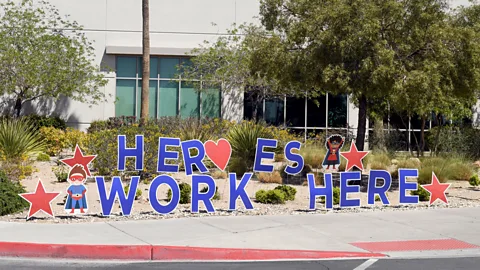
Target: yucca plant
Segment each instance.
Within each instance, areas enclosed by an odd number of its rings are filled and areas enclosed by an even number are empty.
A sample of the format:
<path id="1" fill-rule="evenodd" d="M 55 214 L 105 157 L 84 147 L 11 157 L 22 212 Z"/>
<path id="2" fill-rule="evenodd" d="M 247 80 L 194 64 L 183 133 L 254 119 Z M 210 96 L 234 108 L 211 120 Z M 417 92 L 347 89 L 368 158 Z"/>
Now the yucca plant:
<path id="1" fill-rule="evenodd" d="M 32 158 L 43 152 L 45 149 L 45 145 L 44 140 L 40 134 L 36 130 L 36 126 L 30 121 L 26 119 L 2 119 L 0 122 L 0 154 L 3 160 L 10 161 L 19 160 L 25 158 Z"/>
<path id="2" fill-rule="evenodd" d="M 253 166 L 256 151 L 257 139 L 258 138 L 272 139 L 274 137 L 272 133 L 265 125 L 261 124 L 257 124 L 253 122 L 249 121 L 245 121 L 241 123 L 232 127 L 227 135 L 227 139 L 230 143 L 232 148 L 232 156 L 244 160 L 246 163 L 248 168 L 251 169 Z"/>

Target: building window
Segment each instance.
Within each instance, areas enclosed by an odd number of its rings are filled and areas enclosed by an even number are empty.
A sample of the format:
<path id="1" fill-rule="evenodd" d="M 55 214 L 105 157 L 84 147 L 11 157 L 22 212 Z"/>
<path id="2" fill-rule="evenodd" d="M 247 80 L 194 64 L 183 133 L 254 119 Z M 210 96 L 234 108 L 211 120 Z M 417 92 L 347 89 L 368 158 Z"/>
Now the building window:
<path id="1" fill-rule="evenodd" d="M 181 74 L 178 69 L 179 64 L 188 65 L 190 61 L 188 58 L 170 57 L 151 57 L 150 61 L 149 104 L 149 116 L 153 118 L 173 116 L 180 116 L 184 118 L 193 117 L 197 118 L 201 117 L 218 118 L 221 116 L 221 95 L 220 86 L 210 89 L 206 89 L 199 92 L 186 82 L 182 81 Z M 116 60 L 116 71 L 117 77 L 115 114 L 117 117 L 122 116 L 140 116 L 142 80 L 142 57 L 128 56 L 118 56 Z"/>
<path id="2" fill-rule="evenodd" d="M 348 114 L 348 103 L 346 95 L 324 95 L 316 98 L 296 97 L 272 98 L 258 101 L 253 93 L 245 93 L 244 106 L 244 119 L 252 119 L 256 110 L 256 118 L 265 120 L 267 123 L 278 126 L 283 125 L 289 128 L 293 131 L 315 133 L 330 129 L 348 129 L 347 124 Z M 257 105 L 255 111 L 255 102 Z"/>

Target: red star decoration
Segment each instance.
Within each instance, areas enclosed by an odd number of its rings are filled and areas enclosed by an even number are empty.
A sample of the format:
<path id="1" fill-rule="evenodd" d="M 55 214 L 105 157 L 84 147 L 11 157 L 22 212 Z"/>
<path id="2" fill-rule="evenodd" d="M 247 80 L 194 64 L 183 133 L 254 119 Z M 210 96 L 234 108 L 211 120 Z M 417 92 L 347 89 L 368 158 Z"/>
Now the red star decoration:
<path id="1" fill-rule="evenodd" d="M 343 152 L 339 153 L 346 159 L 347 159 L 347 163 L 345 171 L 349 170 L 355 166 L 361 170 L 363 170 L 363 164 L 362 159 L 370 152 L 368 151 L 358 151 L 354 141 L 352 139 L 352 144 L 351 144 L 349 152 Z"/>
<path id="2" fill-rule="evenodd" d="M 51 206 L 51 202 L 61 193 L 54 192 L 46 193 L 43 184 L 39 179 L 35 192 L 31 193 L 27 193 L 19 194 L 21 197 L 30 203 L 30 207 L 27 219 L 31 217 L 41 210 L 48 215 L 54 217 L 53 212 Z"/>
<path id="3" fill-rule="evenodd" d="M 65 159 L 61 160 L 60 161 L 69 166 L 72 167 L 78 164 L 83 166 L 86 172 L 87 176 L 91 176 L 91 174 L 88 167 L 88 164 L 92 162 L 96 157 L 96 155 L 88 156 L 83 156 L 83 154 L 80 149 L 81 148 L 77 145 L 76 145 L 74 157 L 72 158 Z"/>
<path id="4" fill-rule="evenodd" d="M 430 200 L 429 204 L 431 205 L 438 199 L 439 199 L 445 203 L 448 204 L 448 200 L 446 196 L 445 191 L 449 188 L 451 184 L 449 183 L 441 184 L 436 176 L 434 172 L 432 172 L 432 180 L 431 184 L 423 185 L 421 186 L 430 193 Z"/>

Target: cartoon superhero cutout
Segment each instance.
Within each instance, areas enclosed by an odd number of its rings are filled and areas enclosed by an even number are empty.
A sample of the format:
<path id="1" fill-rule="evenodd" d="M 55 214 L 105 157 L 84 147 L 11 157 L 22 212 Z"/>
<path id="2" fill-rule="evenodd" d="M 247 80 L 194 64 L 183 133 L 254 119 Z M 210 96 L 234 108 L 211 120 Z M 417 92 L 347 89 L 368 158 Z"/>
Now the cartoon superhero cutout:
<path id="1" fill-rule="evenodd" d="M 84 184 L 87 175 L 85 170 L 82 165 L 76 165 L 70 169 L 68 180 L 71 184 L 67 190 L 67 199 L 65 203 L 65 210 L 71 214 L 84 213 L 88 210 L 87 203 L 86 194 L 87 190 Z"/>
<path id="2" fill-rule="evenodd" d="M 322 165 L 324 169 L 328 170 L 332 169 L 338 171 L 338 168 L 335 166 L 339 166 L 341 162 L 340 153 L 341 148 L 344 144 L 344 139 L 342 136 L 338 135 L 333 135 L 328 138 L 327 139 L 325 144 L 327 149 L 327 153 L 324 160 Z"/>

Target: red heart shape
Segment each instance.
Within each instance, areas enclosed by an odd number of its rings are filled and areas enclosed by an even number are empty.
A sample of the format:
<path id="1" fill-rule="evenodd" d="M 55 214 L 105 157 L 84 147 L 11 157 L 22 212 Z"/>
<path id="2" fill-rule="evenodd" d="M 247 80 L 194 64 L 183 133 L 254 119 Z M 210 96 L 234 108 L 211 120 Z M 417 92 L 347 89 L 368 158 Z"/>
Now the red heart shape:
<path id="1" fill-rule="evenodd" d="M 213 141 L 209 140 L 210 141 L 205 142 L 204 146 L 205 148 L 206 154 L 210 159 L 217 167 L 223 171 L 224 171 L 230 159 L 232 151 L 230 143 L 225 139 L 219 139 L 217 143 Z"/>

